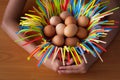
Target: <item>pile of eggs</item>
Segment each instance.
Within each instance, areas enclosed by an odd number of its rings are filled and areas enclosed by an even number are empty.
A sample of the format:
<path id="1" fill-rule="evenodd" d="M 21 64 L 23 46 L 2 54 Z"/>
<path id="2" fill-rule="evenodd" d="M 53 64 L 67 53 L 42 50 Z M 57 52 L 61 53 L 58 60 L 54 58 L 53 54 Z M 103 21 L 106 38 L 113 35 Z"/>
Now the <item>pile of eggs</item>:
<path id="1" fill-rule="evenodd" d="M 50 25 L 45 26 L 43 31 L 44 31 L 45 36 L 50 39 L 53 44 L 57 46 L 65 46 L 63 45 L 70 46 L 76 46 L 77 44 L 77 42 L 81 42 L 81 40 L 86 38 L 88 35 L 88 30 L 87 32 L 86 27 L 88 27 L 90 19 L 85 16 L 81 16 L 76 20 L 69 12 L 65 11 L 63 11 L 59 16 L 55 16 L 51 17 L 49 21 L 50 23 Z"/>

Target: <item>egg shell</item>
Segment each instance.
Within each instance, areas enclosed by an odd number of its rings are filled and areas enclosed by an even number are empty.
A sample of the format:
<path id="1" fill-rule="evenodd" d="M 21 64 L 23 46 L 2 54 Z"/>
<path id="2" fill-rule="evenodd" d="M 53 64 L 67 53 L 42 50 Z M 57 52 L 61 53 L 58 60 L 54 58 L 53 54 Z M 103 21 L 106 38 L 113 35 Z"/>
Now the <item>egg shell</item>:
<path id="1" fill-rule="evenodd" d="M 78 31 L 78 27 L 74 24 L 71 24 L 67 25 L 64 29 L 64 35 L 67 37 L 74 37 L 72 36 L 76 35 L 77 31 Z"/>
<path id="2" fill-rule="evenodd" d="M 79 27 L 78 30 L 77 34 L 76 34 L 78 38 L 83 39 L 84 39 L 88 36 L 88 32 L 85 28 L 81 27 Z"/>
<path id="3" fill-rule="evenodd" d="M 61 19 L 64 20 L 69 16 L 71 16 L 71 14 L 67 11 L 63 11 L 60 15 Z"/>
<path id="4" fill-rule="evenodd" d="M 53 37 L 52 42 L 54 45 L 59 46 L 63 46 L 64 44 L 64 36 L 60 35 L 57 35 Z"/>
<path id="5" fill-rule="evenodd" d="M 78 41 L 79 43 L 79 39 L 76 37 L 72 37 L 70 38 L 66 38 L 65 43 L 65 45 L 70 46 L 76 46 L 77 44 Z"/>
<path id="6" fill-rule="evenodd" d="M 54 16 L 50 18 L 50 24 L 55 26 L 63 21 L 61 19 L 59 16 Z"/>
<path id="7" fill-rule="evenodd" d="M 64 35 L 64 29 L 66 26 L 62 23 L 61 23 L 57 25 L 56 28 L 56 33 L 59 35 Z"/>
<path id="8" fill-rule="evenodd" d="M 65 24 L 67 25 L 72 24 L 76 24 L 76 19 L 72 16 L 68 16 L 65 20 Z"/>
<path id="9" fill-rule="evenodd" d="M 53 37 L 56 33 L 54 26 L 50 25 L 48 25 L 44 27 L 44 32 L 45 36 L 49 37 Z"/>
<path id="10" fill-rule="evenodd" d="M 77 21 L 79 26 L 83 27 L 87 27 L 90 21 L 88 17 L 84 16 L 80 16 L 78 19 L 78 21 Z"/>

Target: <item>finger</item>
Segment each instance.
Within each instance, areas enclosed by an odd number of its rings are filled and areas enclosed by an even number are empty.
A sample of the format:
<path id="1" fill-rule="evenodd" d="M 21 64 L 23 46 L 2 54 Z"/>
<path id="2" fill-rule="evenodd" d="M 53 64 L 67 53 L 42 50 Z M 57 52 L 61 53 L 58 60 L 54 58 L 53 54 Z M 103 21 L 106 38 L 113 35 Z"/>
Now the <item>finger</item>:
<path id="1" fill-rule="evenodd" d="M 56 58 L 52 64 L 51 62 L 51 58 L 49 58 L 44 64 L 44 65 L 53 70 L 56 71 L 58 70 L 60 65 L 61 65 L 60 61 L 57 59 Z"/>
<path id="2" fill-rule="evenodd" d="M 67 74 L 78 73 L 82 73 L 82 74 L 87 72 L 87 71 L 84 65 L 80 64 L 82 65 L 76 66 L 77 65 L 72 66 L 68 66 L 64 67 L 65 68 L 60 70 L 59 68 L 58 73 L 63 74 Z"/>
<path id="3" fill-rule="evenodd" d="M 75 73 L 73 74 L 77 73 L 81 73 L 80 70 L 58 70 L 58 73 L 61 74 L 72 74 Z"/>
<path id="4" fill-rule="evenodd" d="M 73 58 L 71 58 L 69 63 L 68 61 L 66 64 L 69 65 L 73 64 L 74 62 Z"/>
<path id="5" fill-rule="evenodd" d="M 67 70 L 65 69 L 69 70 L 73 69 L 74 70 L 81 68 L 79 67 L 84 67 L 85 65 L 84 61 L 83 63 L 82 63 L 78 65 L 74 65 L 64 66 L 60 66 L 59 69 L 62 70 Z"/>
<path id="6" fill-rule="evenodd" d="M 71 74 L 72 73 L 71 70 L 58 70 L 58 73 L 61 74 Z"/>
<path id="7" fill-rule="evenodd" d="M 62 63 L 57 59 L 56 58 L 53 64 L 53 65 L 58 67 L 62 65 Z"/>
<path id="8" fill-rule="evenodd" d="M 65 69 L 69 70 L 74 69 L 78 69 L 79 67 L 79 65 L 71 65 L 69 66 L 60 66 L 59 69 L 63 70 L 67 70 Z"/>
<path id="9" fill-rule="evenodd" d="M 67 74 L 78 73 L 82 73 L 82 74 L 87 72 L 87 70 L 84 62 L 78 65 L 65 66 L 60 66 L 58 72 L 58 73 L 62 74 L 60 73 Z"/>
<path id="10" fill-rule="evenodd" d="M 60 65 L 61 65 L 60 61 L 56 59 L 53 63 L 54 64 L 51 64 L 55 66 L 52 66 L 52 68 L 55 72 L 56 71 L 58 70 Z"/>

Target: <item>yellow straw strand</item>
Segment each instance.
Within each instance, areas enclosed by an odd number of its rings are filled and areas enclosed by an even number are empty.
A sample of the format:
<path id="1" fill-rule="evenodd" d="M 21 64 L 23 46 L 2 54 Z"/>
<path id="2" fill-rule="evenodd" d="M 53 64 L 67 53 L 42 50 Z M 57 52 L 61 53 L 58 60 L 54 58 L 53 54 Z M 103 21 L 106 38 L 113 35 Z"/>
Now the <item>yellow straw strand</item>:
<path id="1" fill-rule="evenodd" d="M 78 65 L 78 64 L 74 55 L 70 47 L 68 47 L 69 50 L 71 54 L 76 65 Z"/>
<path id="2" fill-rule="evenodd" d="M 41 51 L 37 54 L 38 57 L 51 45 L 49 45 L 47 46 Z"/>
<path id="3" fill-rule="evenodd" d="M 80 57 L 74 47 L 72 47 L 72 49 L 76 54 L 80 63 L 82 63 L 82 61 Z"/>

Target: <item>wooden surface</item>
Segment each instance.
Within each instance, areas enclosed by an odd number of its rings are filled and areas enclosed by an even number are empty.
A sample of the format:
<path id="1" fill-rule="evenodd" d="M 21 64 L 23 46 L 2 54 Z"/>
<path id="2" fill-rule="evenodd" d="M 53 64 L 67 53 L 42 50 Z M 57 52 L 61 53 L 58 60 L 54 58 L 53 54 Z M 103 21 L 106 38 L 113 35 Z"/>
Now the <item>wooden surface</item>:
<path id="1" fill-rule="evenodd" d="M 28 55 L 29 54 L 17 45 L 0 29 L 0 80 L 120 80 L 120 32 L 108 48 L 108 52 L 103 54 L 104 63 L 103 63 L 98 60 L 90 69 L 87 74 L 81 75 L 82 74 L 72 75 L 60 75 L 55 72 L 52 71 L 44 67 L 43 64 L 39 69 L 36 65 L 37 63 L 36 59 L 33 58 L 29 63 L 26 59 L 26 58 Z M 4 10 L 7 4 L 8 0 L 0 0 L 0 24 L 2 19 L 2 18 Z"/>

